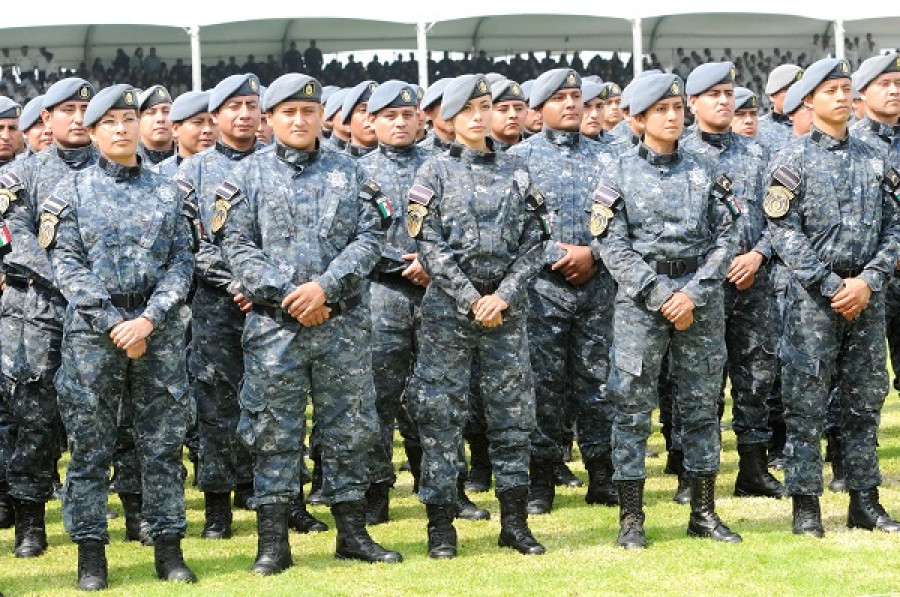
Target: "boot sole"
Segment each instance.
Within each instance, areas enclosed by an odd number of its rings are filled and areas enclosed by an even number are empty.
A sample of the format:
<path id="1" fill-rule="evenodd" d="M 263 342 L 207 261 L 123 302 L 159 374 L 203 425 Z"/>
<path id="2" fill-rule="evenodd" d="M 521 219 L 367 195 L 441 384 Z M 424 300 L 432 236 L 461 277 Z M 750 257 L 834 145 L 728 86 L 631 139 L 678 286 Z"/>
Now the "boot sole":
<path id="1" fill-rule="evenodd" d="M 734 497 L 758 497 L 780 499 L 785 496 L 782 493 L 774 494 L 763 492 L 756 492 L 749 490 L 744 489 L 740 489 L 736 487 L 734 491 Z"/>
<path id="2" fill-rule="evenodd" d="M 530 550 L 521 550 L 514 546 L 508 543 L 501 539 L 498 539 L 498 546 L 512 549 L 523 555 L 542 555 L 547 551 L 542 545 L 539 549 L 537 548 Z"/>
<path id="3" fill-rule="evenodd" d="M 716 537 L 705 531 L 697 531 L 690 528 L 687 529 L 687 536 L 700 539 L 708 539 L 724 543 L 741 543 L 743 538 L 739 535 L 735 535 L 735 538 Z"/>
<path id="4" fill-rule="evenodd" d="M 340 554 L 341 553 L 335 553 L 335 559 L 353 561 L 358 561 L 373 564 L 377 564 L 381 563 L 388 564 L 392 564 L 401 563 L 403 560 L 402 556 L 394 559 L 387 559 L 375 560 L 367 559 L 356 556 Z"/>

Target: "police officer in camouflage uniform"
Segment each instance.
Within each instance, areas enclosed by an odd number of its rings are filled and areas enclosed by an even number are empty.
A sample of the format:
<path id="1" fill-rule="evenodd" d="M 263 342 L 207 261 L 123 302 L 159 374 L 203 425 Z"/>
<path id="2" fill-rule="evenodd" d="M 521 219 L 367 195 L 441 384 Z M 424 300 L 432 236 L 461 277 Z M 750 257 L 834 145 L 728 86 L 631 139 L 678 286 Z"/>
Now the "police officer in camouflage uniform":
<path id="1" fill-rule="evenodd" d="M 372 183 L 362 186 L 362 174 L 351 157 L 320 146 L 318 139 L 321 124 L 320 83 L 311 77 L 294 73 L 281 76 L 268 89 L 263 104 L 277 140 L 273 148 L 245 160 L 218 189 L 212 232 L 222 239 L 223 248 L 238 280 L 254 304 L 244 331 L 245 374 L 240 394 L 241 408 L 239 434 L 254 455 L 254 495 L 250 502 L 257 512 L 259 543 L 253 571 L 265 575 L 278 573 L 292 565 L 287 533 L 289 501 L 300 491 L 302 479 L 302 442 L 305 437 L 307 396 L 311 396 L 322 451 L 323 497 L 331 507 L 337 528 L 336 557 L 399 563 L 400 553 L 385 550 L 371 539 L 365 527 L 365 493 L 369 478 L 366 455 L 372 450 L 379 430 L 371 368 L 370 321 L 365 280 L 381 255 L 384 231 L 391 223 L 390 202 Z"/>
<path id="2" fill-rule="evenodd" d="M 51 85 L 44 97 L 43 108 L 54 136 L 54 144 L 41 153 L 14 163 L 0 178 L 0 188 L 5 189 L 10 204 L 5 216 L 14 239 L 13 250 L 4 260 L 7 287 L 3 295 L 3 316 L 2 371 L 8 385 L 9 405 L 17 425 L 17 442 L 7 470 L 10 494 L 16 501 L 16 553 L 20 558 L 41 555 L 47 546 L 44 519 L 45 503 L 51 498 L 59 449 L 60 420 L 54 378 L 59 367 L 65 300 L 53 284 L 50 263 L 46 253 L 38 244 L 39 202 L 48 197 L 59 182 L 96 162 L 97 156 L 83 122 L 88 102 L 94 95 L 93 87 L 84 79 L 68 78 Z"/>
<path id="3" fill-rule="evenodd" d="M 22 113 L 22 107 L 15 101 L 5 96 L 0 96 L 0 171 L 15 159 L 17 150 L 16 143 L 16 136 L 21 134 L 19 127 L 19 120 Z"/>
<path id="4" fill-rule="evenodd" d="M 218 127 L 212 115 L 208 110 L 208 106 L 210 93 L 190 91 L 180 95 L 173 103 L 169 115 L 173 128 L 173 133 L 177 142 L 176 153 L 156 165 L 156 171 L 173 178 L 177 175 L 178 168 L 185 159 L 210 148 L 214 147 L 218 137 Z"/>
<path id="5" fill-rule="evenodd" d="M 199 216 L 195 276 L 197 287 L 192 302 L 190 361 L 192 392 L 197 405 L 200 442 L 198 487 L 204 492 L 206 523 L 202 532 L 204 538 L 223 539 L 231 536 L 231 492 L 235 492 L 235 506 L 243 507 L 252 490 L 252 465 L 249 453 L 236 434 L 239 413 L 238 392 L 243 371 L 241 340 L 246 313 L 250 306 L 223 255 L 217 239 L 210 233 L 215 212 L 216 190 L 238 163 L 256 151 L 256 132 L 260 120 L 259 81 L 254 74 L 231 75 L 219 83 L 210 94 L 207 111 L 216 116 L 221 137 L 215 146 L 183 161 L 179 168 L 176 183 L 184 200 L 196 206 Z"/>
<path id="6" fill-rule="evenodd" d="M 349 89 L 339 89 L 330 96 L 327 101 L 323 100 L 324 110 L 324 121 L 332 123 L 331 134 L 324 142 L 325 145 L 342 151 L 346 149 L 350 136 L 349 127 L 343 123 L 341 111 L 344 98 Z"/>
<path id="7" fill-rule="evenodd" d="M 482 75 L 465 75 L 452 80 L 444 90 L 440 117 L 453 124 L 457 142 L 447 151 L 424 163 L 409 194 L 407 221 L 410 235 L 417 239 L 418 256 L 431 278 L 422 303 L 421 348 L 414 372 L 417 391 L 414 414 L 422 440 L 423 454 L 419 499 L 427 506 L 429 556 L 436 558 L 455 558 L 458 543 L 452 522 L 457 501 L 457 479 L 465 460 L 460 458 L 463 426 L 468 415 L 468 396 L 473 356 L 478 356 L 491 459 L 501 508 L 500 546 L 509 546 L 526 555 L 545 552 L 527 527 L 527 501 L 529 437 L 535 426 L 534 398 L 527 346 L 527 284 L 540 267 L 543 247 L 541 240 L 549 231 L 543 197 L 533 185 L 527 167 L 520 158 L 492 151 L 488 139 L 492 104 L 489 86 Z"/>
<path id="8" fill-rule="evenodd" d="M 186 528 L 181 448 L 190 418 L 187 375 L 184 359 L 184 325 L 178 311 L 190 287 L 193 265 L 190 232 L 172 181 L 144 167 L 138 154 L 139 128 L 137 91 L 124 83 L 104 89 L 92 99 L 82 120 L 102 154 L 97 164 L 64 179 L 41 205 L 38 243 L 49 252 L 55 284 L 68 302 L 65 316 L 62 363 L 56 380 L 61 413 L 72 445 L 63 501 L 64 527 L 78 547 L 78 585 L 85 591 L 107 587 L 105 543 L 109 541 L 106 514 L 108 475 L 115 448 L 119 405 L 126 392 L 134 409 L 133 425 L 143 480 L 143 515 L 154 543 L 156 573 L 163 581 L 196 582 L 196 577 L 184 563 L 180 543 Z"/>
<path id="9" fill-rule="evenodd" d="M 563 416 L 570 409 L 576 416 L 580 449 L 591 481 L 585 499 L 590 504 L 616 505 L 617 499 L 612 480 L 611 440 L 612 406 L 607 394 L 615 283 L 602 263 L 596 263 L 590 249 L 589 225 L 592 196 L 604 171 L 614 162 L 601 144 L 591 142 L 580 133 L 583 112 L 582 83 L 578 73 L 566 67 L 545 72 L 535 81 L 530 94 L 530 108 L 541 110 L 544 129 L 509 151 L 525 159 L 534 183 L 544 195 L 552 226 L 552 239 L 547 243 L 541 270 L 529 286 L 528 331 L 537 405 L 537 427 L 531 439 L 529 514 L 541 514 L 551 511 L 555 492 L 554 463 L 562 462 Z"/>
<path id="10" fill-rule="evenodd" d="M 377 147 L 377 137 L 368 120 L 367 102 L 379 85 L 373 80 L 366 80 L 348 90 L 343 99 L 340 118 L 343 124 L 349 126 L 350 138 L 346 150 L 352 157 L 358 158 L 368 154 Z"/>
<path id="11" fill-rule="evenodd" d="M 440 108 L 444 90 L 453 78 L 442 78 L 431 84 L 426 91 L 419 106 L 432 126 L 424 138 L 420 142 L 421 147 L 437 152 L 442 152 L 449 148 L 454 139 L 452 124 L 440 117 Z"/>
<path id="12" fill-rule="evenodd" d="M 173 102 L 168 90 L 163 85 L 154 85 L 140 93 L 139 98 L 140 105 L 141 135 L 140 154 L 148 165 L 156 166 L 165 160 L 174 156 L 176 152 L 176 148 L 173 135 L 173 125 L 170 119 L 170 113 Z"/>
<path id="13" fill-rule="evenodd" d="M 849 63 L 845 60 L 823 59 L 810 66 L 796 86 L 813 110 L 813 131 L 781 150 L 771 161 L 769 186 L 763 203 L 775 248 L 790 271 L 783 337 L 781 341 L 782 389 L 787 427 L 785 485 L 793 500 L 793 533 L 823 536 L 819 497 L 822 491 L 822 467 L 820 443 L 832 379 L 840 392 L 842 452 L 846 467 L 846 485 L 850 495 L 848 526 L 892 532 L 900 531 L 900 524 L 891 519 L 880 503 L 877 487 L 881 482 L 876 451 L 876 438 L 881 409 L 888 387 L 885 347 L 885 288 L 896 267 L 900 240 L 895 204 L 900 200 L 900 173 L 884 154 L 847 132 L 852 98 Z"/>
<path id="14" fill-rule="evenodd" d="M 792 139 L 791 130 L 791 121 L 782 108 L 789 88 L 793 83 L 801 79 L 803 75 L 803 68 L 793 64 L 783 64 L 772 70 L 766 82 L 765 91 L 772 103 L 772 111 L 759 119 L 757 141 L 771 152 L 775 152 Z"/>
<path id="15" fill-rule="evenodd" d="M 763 146 L 731 131 L 734 108 L 734 65 L 730 62 L 712 62 L 697 66 L 686 80 L 686 89 L 698 127 L 682 140 L 681 147 L 705 157 L 720 170 L 728 172 L 733 184 L 732 191 L 742 204 L 741 233 L 736 256 L 729 266 L 725 287 L 725 336 L 727 351 L 726 373 L 730 380 L 733 405 L 733 428 L 738 440 L 739 469 L 735 485 L 735 496 L 782 497 L 783 487 L 768 471 L 766 450 L 770 435 L 766 402 L 774 379 L 775 363 L 773 284 L 768 263 L 772 254 L 771 243 L 761 206 L 768 155 Z"/>
<path id="16" fill-rule="evenodd" d="M 644 140 L 624 152 L 617 167 L 609 169 L 595 192 L 591 212 L 592 251 L 602 259 L 618 284 L 611 369 L 608 387 L 615 404 L 613 428 L 613 459 L 620 503 L 620 529 L 617 544 L 625 548 L 645 548 L 643 500 L 646 442 L 651 430 L 651 413 L 657 401 L 657 382 L 663 357 L 668 352 L 671 382 L 675 384 L 674 405 L 682 414 L 682 442 L 685 468 L 690 477 L 691 507 L 688 535 L 736 543 L 742 539 L 721 522 L 714 508 L 715 479 L 719 468 L 720 443 L 717 408 L 725 355 L 723 284 L 738 239 L 740 207 L 731 192 L 731 180 L 703 159 L 676 147 L 684 122 L 684 86 L 678 75 L 654 74 L 632 82 L 631 115 L 645 126 Z"/>

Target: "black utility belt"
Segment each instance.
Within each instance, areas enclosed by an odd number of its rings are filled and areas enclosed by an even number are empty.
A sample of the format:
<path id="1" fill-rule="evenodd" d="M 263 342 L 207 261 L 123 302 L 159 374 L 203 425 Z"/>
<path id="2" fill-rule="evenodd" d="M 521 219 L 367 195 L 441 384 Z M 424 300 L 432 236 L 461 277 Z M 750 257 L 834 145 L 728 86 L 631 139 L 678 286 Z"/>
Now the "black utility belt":
<path id="1" fill-rule="evenodd" d="M 469 279 L 477 291 L 483 296 L 494 294 L 498 290 L 502 280 L 492 281 Z"/>
<path id="2" fill-rule="evenodd" d="M 657 274 L 665 275 L 671 278 L 678 278 L 697 271 L 699 264 L 699 258 L 695 257 L 688 257 L 675 259 L 649 261 L 648 263 L 653 266 Z"/>
<path id="3" fill-rule="evenodd" d="M 864 268 L 863 267 L 849 268 L 832 267 L 831 271 L 843 279 L 850 278 L 854 278 L 859 276 L 862 272 Z"/>
<path id="4" fill-rule="evenodd" d="M 400 271 L 394 272 L 389 272 L 373 271 L 370 276 L 370 279 L 376 282 L 386 284 L 408 285 L 415 286 L 408 278 L 404 277 Z"/>
<path id="5" fill-rule="evenodd" d="M 334 317 L 348 312 L 362 304 L 362 299 L 361 295 L 355 295 L 344 300 L 339 301 L 335 303 L 326 303 L 326 306 L 331 310 L 330 317 Z M 253 311 L 260 314 L 279 321 L 286 317 L 290 319 L 290 315 L 283 308 L 256 304 L 253 304 Z"/>
<path id="6" fill-rule="evenodd" d="M 142 308 L 146 306 L 148 300 L 147 296 L 141 293 L 134 292 L 132 293 L 112 293 L 110 296 L 112 304 L 117 308 L 123 309 L 127 311 L 134 311 Z"/>

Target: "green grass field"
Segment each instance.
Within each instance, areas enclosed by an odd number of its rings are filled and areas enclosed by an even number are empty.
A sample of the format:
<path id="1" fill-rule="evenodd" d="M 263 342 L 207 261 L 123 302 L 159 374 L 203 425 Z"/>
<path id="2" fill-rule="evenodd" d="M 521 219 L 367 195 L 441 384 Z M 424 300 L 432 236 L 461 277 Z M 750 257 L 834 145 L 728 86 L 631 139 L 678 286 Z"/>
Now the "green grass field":
<path id="1" fill-rule="evenodd" d="M 734 434 L 724 433 L 723 471 L 718 484 L 718 511 L 726 522 L 745 537 L 741 545 L 721 545 L 684 536 L 689 507 L 676 505 L 669 499 L 675 488 L 675 477 L 662 475 L 664 458 L 650 459 L 646 496 L 649 549 L 638 553 L 616 549 L 617 509 L 585 505 L 582 489 L 559 489 L 554 513 L 531 519 L 532 530 L 549 551 L 542 557 L 525 557 L 496 546 L 499 523 L 498 503 L 490 493 L 473 495 L 475 501 L 492 512 L 492 520 L 478 523 L 458 521 L 460 556 L 451 561 L 433 561 L 426 556 L 424 508 L 411 492 L 411 477 L 402 472 L 392 497 L 391 523 L 370 529 L 373 536 L 384 545 L 403 552 L 405 563 L 393 566 L 343 562 L 333 559 L 334 539 L 333 522 L 326 508 L 313 508 L 313 512 L 333 527 L 328 533 L 305 536 L 291 533 L 294 567 L 279 576 L 262 579 L 248 571 L 256 550 L 255 519 L 251 512 L 235 513 L 235 538 L 215 543 L 198 538 L 203 523 L 201 494 L 191 487 L 187 492 L 189 535 L 183 544 L 187 560 L 201 580 L 196 586 L 174 586 L 155 580 L 152 549 L 125 542 L 122 517 L 110 521 L 112 540 L 108 550 L 111 595 L 293 595 L 636 595 L 864 595 L 900 593 L 900 537 L 846 529 L 847 495 L 826 493 L 823 499 L 824 541 L 790 534 L 790 501 L 730 497 L 736 471 Z M 12 556 L 13 530 L 0 530 L 0 591 L 5 595 L 80 595 L 75 588 L 76 550 L 62 528 L 59 502 L 52 502 L 48 510 L 49 551 L 42 558 L 21 561 Z M 900 399 L 892 393 L 885 407 L 879 443 L 884 479 L 881 498 L 890 512 L 900 517 Z M 650 445 L 661 452 L 663 438 L 655 432 Z M 572 466 L 586 480 L 580 462 Z M 112 497 L 113 508 L 122 512 L 117 498 Z"/>

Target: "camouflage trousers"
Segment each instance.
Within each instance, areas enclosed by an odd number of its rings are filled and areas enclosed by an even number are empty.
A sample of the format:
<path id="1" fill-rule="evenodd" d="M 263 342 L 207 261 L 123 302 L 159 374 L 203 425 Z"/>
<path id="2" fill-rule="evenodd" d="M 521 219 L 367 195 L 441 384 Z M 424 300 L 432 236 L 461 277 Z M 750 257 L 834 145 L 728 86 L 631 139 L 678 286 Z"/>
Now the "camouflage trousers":
<path id="1" fill-rule="evenodd" d="M 583 286 L 572 286 L 558 273 L 545 270 L 534 279 L 529 288 L 530 312 L 528 318 L 528 331 L 531 361 L 535 383 L 537 426 L 531 438 L 533 459 L 556 462 L 562 459 L 567 403 L 573 404 L 580 450 L 585 460 L 595 459 L 611 449 L 611 434 L 613 406 L 607 391 L 615 295 L 615 284 L 604 268 Z"/>
<path id="2" fill-rule="evenodd" d="M 241 414 L 237 432 L 253 456 L 254 497 L 248 502 L 252 507 L 273 503 L 286 503 L 299 492 L 306 473 L 302 460 L 305 434 L 307 401 L 311 396 L 318 448 L 321 452 L 323 476 L 322 497 L 329 504 L 362 500 L 369 483 L 367 456 L 373 448 L 378 432 L 378 419 L 375 407 L 375 392 L 371 364 L 371 321 L 368 307 L 360 306 L 329 319 L 320 326 L 305 328 L 286 313 L 280 312 L 274 317 L 256 311 L 248 315 L 243 341 L 245 369 L 240 395 Z"/>
<path id="3" fill-rule="evenodd" d="M 407 390 L 418 351 L 416 333 L 421 324 L 420 304 L 425 288 L 402 282 L 376 282 L 371 284 L 372 350 L 372 360 L 376 397 L 376 405 L 379 421 L 379 438 L 369 458 L 370 480 L 374 483 L 392 483 L 396 480 L 392 460 L 395 421 L 401 420 L 400 430 L 405 439 L 409 434 L 416 436 L 406 408 Z"/>
<path id="4" fill-rule="evenodd" d="M 890 350 L 891 367 L 894 373 L 893 388 L 900 391 L 900 272 L 896 271 L 890 279 L 885 290 L 886 334 Z"/>
<path id="5" fill-rule="evenodd" d="M 238 391 L 243 373 L 243 353 L 241 341 L 245 318 L 227 293 L 202 285 L 197 289 L 192 302 L 191 344 L 189 364 L 192 394 L 196 403 L 199 444 L 199 472 L 198 485 L 201 491 L 226 493 L 234 490 L 237 484 L 249 484 L 253 477 L 251 456 L 236 434 L 240 413 Z"/>
<path id="6" fill-rule="evenodd" d="M 817 288 L 810 292 L 793 279 L 788 288 L 784 336 L 780 351 L 782 363 L 782 383 L 787 429 L 787 443 L 785 447 L 785 485 L 790 495 L 820 495 L 822 491 L 822 470 L 821 439 L 834 380 L 840 395 L 840 433 L 842 437 L 847 485 L 850 490 L 869 490 L 881 483 L 876 446 L 881 409 L 888 389 L 886 363 L 884 293 L 874 293 L 867 308 L 851 323 L 832 310 L 829 299 L 820 295 Z"/>
<path id="7" fill-rule="evenodd" d="M 70 439 L 71 455 L 63 496 L 63 523 L 73 541 L 94 540 L 109 541 L 106 512 L 110 469 L 116 445 L 119 410 L 124 391 L 130 395 L 134 411 L 133 429 L 139 461 L 143 496 L 142 519 L 148 523 L 150 535 L 173 534 L 183 537 L 186 529 L 182 456 L 182 445 L 191 415 L 187 378 L 184 361 L 184 330 L 178 319 L 170 314 L 147 339 L 148 347 L 146 354 L 138 360 L 131 360 L 104 335 L 98 335 L 81 324 L 76 329 L 68 328 L 62 347 L 63 361 L 57 380 L 60 409 Z"/>
<path id="8" fill-rule="evenodd" d="M 681 447 L 684 453 L 684 466 L 688 472 L 699 475 L 715 474 L 719 468 L 720 435 L 718 425 L 717 402 L 725 359 L 723 294 L 712 294 L 706 305 L 694 309 L 694 322 L 687 330 L 678 331 L 658 312 L 649 312 L 645 306 L 620 293 L 615 308 L 612 365 L 608 386 L 615 408 L 612 435 L 614 480 L 638 480 L 646 478 L 645 459 L 646 443 L 651 431 L 651 413 L 658 401 L 658 381 L 664 356 L 668 350 L 670 379 L 674 385 L 673 408 L 681 414 Z"/>
<path id="9" fill-rule="evenodd" d="M 457 480 L 465 468 L 465 460 L 461 458 L 463 429 L 469 414 L 469 391 L 473 359 L 477 354 L 480 364 L 480 391 L 484 406 L 490 459 L 495 477 L 497 493 L 528 484 L 530 436 L 535 427 L 535 402 L 529 356 L 525 313 L 513 307 L 503 313 L 503 323 L 495 328 L 485 328 L 471 317 L 458 314 L 455 300 L 432 284 L 426 292 L 422 305 L 422 325 L 420 337 L 420 351 L 414 374 L 415 396 L 413 415 L 419 429 L 423 452 L 419 499 L 425 504 L 456 504 Z"/>

